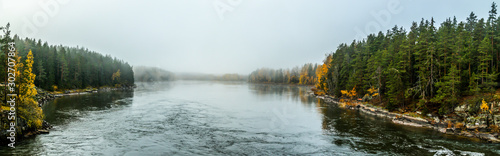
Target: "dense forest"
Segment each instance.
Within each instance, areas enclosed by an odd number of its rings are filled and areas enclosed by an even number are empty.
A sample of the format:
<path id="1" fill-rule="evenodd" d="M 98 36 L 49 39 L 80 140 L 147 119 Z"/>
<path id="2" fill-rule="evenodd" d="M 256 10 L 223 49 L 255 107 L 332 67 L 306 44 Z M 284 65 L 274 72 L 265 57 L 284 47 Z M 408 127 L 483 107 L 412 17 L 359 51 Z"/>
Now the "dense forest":
<path id="1" fill-rule="evenodd" d="M 6 135 L 6 130 L 11 128 L 22 134 L 27 131 L 35 131 L 42 128 L 43 116 L 42 110 L 37 101 L 36 95 L 38 94 L 35 86 L 51 91 L 92 87 L 100 87 L 107 86 L 111 87 L 134 86 L 134 80 L 132 67 L 124 61 L 97 53 L 84 48 L 50 45 L 46 42 L 38 41 L 29 38 L 21 39 L 16 35 L 12 38 L 9 29 L 10 25 L 8 24 L 4 27 L 0 27 L 4 34 L 0 40 L 0 60 L 5 63 L 0 63 L 0 79 L 6 80 L 9 72 L 9 83 L 0 85 L 3 101 L 1 106 L 3 115 L 14 113 L 13 110 L 17 110 L 17 118 L 14 116 L 9 116 L 9 120 L 2 118 L 1 134 Z M 15 90 L 18 97 L 17 104 L 12 105 L 12 99 L 17 99 L 10 97 L 11 101 L 7 101 L 6 92 L 11 93 Z M 9 121 L 15 118 L 15 122 Z"/>
<path id="2" fill-rule="evenodd" d="M 317 76 L 316 71 L 318 66 L 308 63 L 299 68 L 300 67 L 295 67 L 291 69 L 277 69 L 279 70 L 264 68 L 258 69 L 252 72 L 249 76 L 249 82 L 262 83 L 278 83 L 293 84 L 314 85 L 317 80 Z"/>
<path id="3" fill-rule="evenodd" d="M 48 43 L 33 39 L 21 39 L 16 35 L 12 38 L 8 35 L 4 35 L 2 40 L 4 44 L 14 40 L 19 55 L 24 62 L 28 53 L 31 49 L 34 59 L 33 68 L 33 72 L 36 76 L 35 85 L 41 88 L 52 91 L 59 89 L 73 89 L 91 87 L 98 87 L 107 86 L 112 87 L 124 85 L 125 86 L 132 86 L 134 83 L 133 71 L 131 66 L 127 63 L 119 59 L 113 58 L 109 55 L 105 56 L 101 54 L 82 47 L 73 47 L 49 45 Z M 0 79 L 5 79 L 6 74 L 4 62 L 0 66 Z M 4 53 L 0 58 L 3 61 L 7 60 Z M 3 47 L 2 51 L 7 51 Z"/>
<path id="4" fill-rule="evenodd" d="M 354 41 L 349 44 L 340 44 L 334 53 L 327 55 L 323 65 L 319 66 L 316 88 L 327 94 L 341 98 L 343 89 L 356 91 L 358 99 L 368 95 L 368 89 L 374 90 L 378 93 L 376 97 L 371 97 L 376 103 L 380 103 L 388 109 L 419 110 L 425 111 L 434 110 L 442 114 L 450 113 L 465 96 L 483 96 L 487 101 L 492 99 L 484 96 L 492 95 L 499 86 L 500 56 L 500 19 L 497 15 L 497 5 L 493 3 L 486 19 L 477 17 L 472 11 L 465 21 L 458 22 L 456 18 L 448 18 L 438 26 L 433 18 L 426 20 L 422 19 L 419 23 L 413 22 L 409 30 L 396 26 L 385 33 L 371 34 L 361 41 Z"/>

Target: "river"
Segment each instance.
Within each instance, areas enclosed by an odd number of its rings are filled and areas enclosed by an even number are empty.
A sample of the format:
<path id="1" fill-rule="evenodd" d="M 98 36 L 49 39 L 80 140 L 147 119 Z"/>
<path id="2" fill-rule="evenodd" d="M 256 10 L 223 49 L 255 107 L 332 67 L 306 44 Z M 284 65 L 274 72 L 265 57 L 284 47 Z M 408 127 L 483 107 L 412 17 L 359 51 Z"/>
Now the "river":
<path id="1" fill-rule="evenodd" d="M 26 139 L 16 145 L 15 149 L 0 147 L 1 154 L 34 155 L 203 155 L 500 155 L 500 145 L 483 143 L 468 139 L 442 134 L 430 129 L 409 127 L 394 124 L 386 119 L 364 114 L 354 110 L 347 110 L 332 104 L 327 104 L 306 94 L 310 87 L 299 86 L 260 84 L 237 82 L 176 81 L 157 83 L 137 83 L 137 88 L 133 91 L 114 91 L 82 95 L 68 96 L 57 99 L 43 106 L 46 120 L 54 126 L 50 133 Z"/>

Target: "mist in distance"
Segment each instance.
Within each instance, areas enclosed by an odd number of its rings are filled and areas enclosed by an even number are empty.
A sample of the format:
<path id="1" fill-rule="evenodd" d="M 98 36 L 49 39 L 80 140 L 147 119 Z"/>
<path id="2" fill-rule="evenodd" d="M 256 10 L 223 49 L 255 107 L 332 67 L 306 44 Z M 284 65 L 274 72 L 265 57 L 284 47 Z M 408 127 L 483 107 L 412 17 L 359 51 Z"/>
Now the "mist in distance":
<path id="1" fill-rule="evenodd" d="M 214 74 L 192 73 L 173 73 L 157 67 L 138 66 L 133 68 L 135 81 L 142 82 L 156 82 L 163 81 L 186 80 L 209 81 L 247 81 L 248 77 L 247 75 L 242 75 L 234 73 L 230 74 L 228 73 L 220 75 Z"/>
<path id="2" fill-rule="evenodd" d="M 435 21 L 443 21 L 447 18 L 455 16 L 461 22 L 473 11 L 479 17 L 487 17 L 488 11 L 491 1 L 406 1 L 394 0 L 372 1 L 339 1 L 319 0 L 315 1 L 283 0 L 238 0 L 234 1 L 222 0 L 142 1 L 120 1 L 116 0 L 102 1 L 95 0 L 77 1 L 50 0 L 46 1 L 13 0 L 2 0 L 0 4 L 1 24 L 11 23 L 12 34 L 17 34 L 22 38 L 36 38 L 51 44 L 83 47 L 124 60 L 134 66 L 147 66 L 160 68 L 171 72 L 198 73 L 208 73 L 221 76 L 226 73 L 234 73 L 245 76 L 256 69 L 264 67 L 273 68 L 291 68 L 307 63 L 321 63 L 325 54 L 330 53 L 341 43 L 350 43 L 354 40 L 379 31 L 385 32 L 396 25 L 401 26 L 408 30 L 411 22 L 434 17 Z"/>

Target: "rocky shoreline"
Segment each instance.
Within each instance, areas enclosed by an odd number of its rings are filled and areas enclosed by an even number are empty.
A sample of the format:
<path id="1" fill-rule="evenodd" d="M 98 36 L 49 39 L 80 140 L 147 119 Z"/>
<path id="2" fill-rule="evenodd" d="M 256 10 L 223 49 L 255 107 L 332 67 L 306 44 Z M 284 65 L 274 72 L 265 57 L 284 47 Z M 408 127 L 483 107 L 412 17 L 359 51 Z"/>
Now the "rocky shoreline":
<path id="1" fill-rule="evenodd" d="M 346 105 L 335 98 L 327 95 L 316 95 L 311 92 L 311 95 L 323 100 L 328 103 L 333 103 L 348 109 L 358 110 L 364 113 L 377 116 L 384 117 L 391 119 L 393 123 L 409 126 L 418 127 L 430 128 L 446 134 L 461 136 L 471 138 L 476 138 L 486 142 L 493 143 L 500 143 L 499 133 L 490 133 L 484 132 L 484 128 L 481 130 L 477 130 L 481 127 L 477 126 L 450 126 L 450 122 L 445 122 L 450 120 L 445 119 L 441 120 L 437 117 L 433 119 L 426 119 L 418 117 L 415 117 L 403 114 L 390 112 L 386 110 L 366 105 L 359 102 L 354 104 L 353 106 Z"/>

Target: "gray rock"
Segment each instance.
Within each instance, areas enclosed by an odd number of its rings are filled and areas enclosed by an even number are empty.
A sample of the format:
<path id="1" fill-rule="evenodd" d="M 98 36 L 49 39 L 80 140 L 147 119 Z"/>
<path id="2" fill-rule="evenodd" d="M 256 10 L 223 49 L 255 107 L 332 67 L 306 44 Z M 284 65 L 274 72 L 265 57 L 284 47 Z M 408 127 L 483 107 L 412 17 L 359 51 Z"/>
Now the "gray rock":
<path id="1" fill-rule="evenodd" d="M 455 112 L 465 112 L 467 108 L 467 105 L 465 104 L 460 106 L 459 106 L 455 108 Z"/>
<path id="2" fill-rule="evenodd" d="M 450 128 L 446 128 L 446 133 L 451 134 L 455 133 L 454 132 L 454 129 Z"/>
<path id="3" fill-rule="evenodd" d="M 434 119 L 435 123 L 439 123 L 440 121 L 441 120 L 437 117 L 432 118 Z"/>
<path id="4" fill-rule="evenodd" d="M 49 134 L 49 131 L 47 130 L 38 130 L 38 133 L 41 134 Z"/>
<path id="5" fill-rule="evenodd" d="M 494 115 L 494 117 L 493 118 L 495 119 L 493 119 L 495 124 L 495 125 L 500 126 L 500 115 Z"/>

